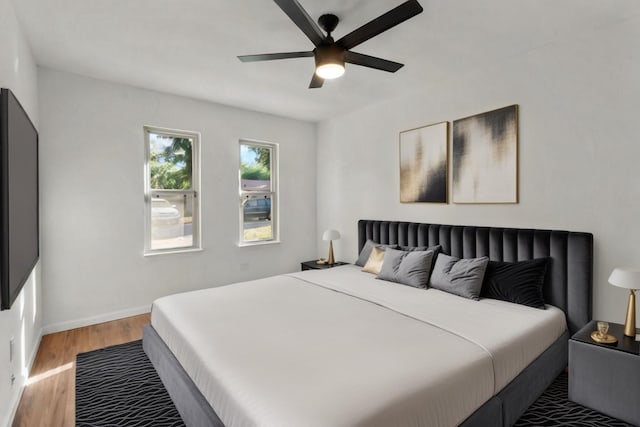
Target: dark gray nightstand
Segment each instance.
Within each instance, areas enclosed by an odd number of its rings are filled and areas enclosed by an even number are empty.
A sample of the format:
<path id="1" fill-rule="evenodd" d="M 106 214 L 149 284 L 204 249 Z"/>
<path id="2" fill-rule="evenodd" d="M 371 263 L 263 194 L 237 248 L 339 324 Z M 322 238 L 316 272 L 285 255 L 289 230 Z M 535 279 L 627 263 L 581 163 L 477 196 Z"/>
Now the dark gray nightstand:
<path id="1" fill-rule="evenodd" d="M 569 399 L 580 404 L 635 425 L 640 425 L 640 343 L 633 338 L 624 336 L 624 326 L 616 323 L 610 323 L 609 334 L 617 337 L 618 343 L 609 345 L 597 343 L 591 339 L 590 335 L 596 328 L 596 321 L 592 321 L 570 338 L 569 344 Z"/>
<path id="2" fill-rule="evenodd" d="M 316 261 L 318 260 L 312 260 L 310 261 L 306 261 L 301 263 L 301 271 L 309 270 L 313 270 L 326 269 L 342 265 L 346 265 L 349 263 L 343 262 L 335 262 L 335 263 L 331 265 L 327 264 L 317 264 Z"/>

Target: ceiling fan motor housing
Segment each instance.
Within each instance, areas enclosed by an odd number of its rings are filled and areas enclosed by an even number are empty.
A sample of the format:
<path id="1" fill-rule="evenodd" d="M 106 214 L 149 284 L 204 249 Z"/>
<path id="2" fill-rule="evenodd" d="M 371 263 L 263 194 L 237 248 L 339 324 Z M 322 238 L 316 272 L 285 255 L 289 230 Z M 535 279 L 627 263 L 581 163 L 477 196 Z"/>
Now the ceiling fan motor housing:
<path id="1" fill-rule="evenodd" d="M 321 45 L 314 49 L 315 57 L 316 67 L 327 64 L 339 64 L 344 66 L 344 56 L 345 50 L 335 44 L 329 44 L 327 45 Z"/>

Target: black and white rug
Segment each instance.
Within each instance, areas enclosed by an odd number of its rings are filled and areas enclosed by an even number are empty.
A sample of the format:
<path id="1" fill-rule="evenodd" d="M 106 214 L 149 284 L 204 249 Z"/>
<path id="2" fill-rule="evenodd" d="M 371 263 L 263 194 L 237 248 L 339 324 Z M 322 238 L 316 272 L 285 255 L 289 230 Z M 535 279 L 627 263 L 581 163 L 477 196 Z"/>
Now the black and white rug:
<path id="1" fill-rule="evenodd" d="M 141 340 L 110 347 L 90 352 L 78 354 L 76 360 L 76 427 L 95 427 L 110 426 L 127 427 L 131 426 L 178 427 L 184 424 L 154 368 L 144 352 Z"/>
<path id="2" fill-rule="evenodd" d="M 103 426 L 136 427 L 150 426 L 159 427 L 178 427 L 184 424 L 156 372 L 143 350 L 141 340 L 129 343 L 110 347 L 78 355 L 76 365 L 76 427 L 99 427 Z M 567 374 L 562 374 L 555 381 L 518 421 L 515 426 L 520 427 L 570 426 L 583 427 L 634 427 L 569 401 L 567 394 Z"/>

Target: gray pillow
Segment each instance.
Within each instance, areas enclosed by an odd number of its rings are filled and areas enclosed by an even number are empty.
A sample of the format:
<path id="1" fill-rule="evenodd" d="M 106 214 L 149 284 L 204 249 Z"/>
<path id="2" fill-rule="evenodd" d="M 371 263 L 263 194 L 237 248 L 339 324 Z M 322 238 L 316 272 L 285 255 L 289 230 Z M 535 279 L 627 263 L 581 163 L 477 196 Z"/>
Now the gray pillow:
<path id="1" fill-rule="evenodd" d="M 383 264 L 379 274 L 376 278 L 379 279 L 399 283 L 418 288 L 427 288 L 431 266 L 431 262 L 434 255 L 434 251 L 404 251 L 388 248 L 385 251 Z"/>
<path id="2" fill-rule="evenodd" d="M 478 300 L 480 295 L 484 275 L 489 261 L 488 257 L 461 259 L 440 253 L 437 257 L 433 271 L 431 275 L 429 286 L 446 292 L 474 300 Z"/>
<path id="3" fill-rule="evenodd" d="M 398 249 L 405 251 L 432 251 L 434 252 L 431 263 L 430 268 L 430 275 L 433 270 L 434 265 L 438 255 L 442 250 L 442 245 L 435 245 L 433 246 L 414 246 L 416 247 L 408 246 L 399 246 Z"/>
<path id="4" fill-rule="evenodd" d="M 375 243 L 374 241 L 369 239 L 366 242 L 361 251 L 357 260 L 355 264 L 361 267 L 364 267 L 368 260 L 371 253 L 372 248 L 375 246 L 383 248 L 392 248 L 396 249 L 398 245 L 392 244 L 394 245 L 386 245 Z"/>

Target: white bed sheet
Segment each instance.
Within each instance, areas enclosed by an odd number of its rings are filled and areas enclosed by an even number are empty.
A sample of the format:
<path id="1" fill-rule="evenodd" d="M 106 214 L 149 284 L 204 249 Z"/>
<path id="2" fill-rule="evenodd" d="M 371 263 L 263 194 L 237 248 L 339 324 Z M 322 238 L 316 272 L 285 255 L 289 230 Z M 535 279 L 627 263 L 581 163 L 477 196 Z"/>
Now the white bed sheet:
<path id="1" fill-rule="evenodd" d="M 362 273 L 360 267 L 353 264 L 322 271 L 318 270 L 289 274 L 313 283 L 363 298 L 416 318 L 460 336 L 484 348 L 492 355 L 495 373 L 495 395 L 567 330 L 565 314 L 559 308 L 549 305 L 543 310 L 492 299 L 470 300 L 435 289 L 418 289 L 376 279 L 374 275 Z"/>
<path id="2" fill-rule="evenodd" d="M 155 301 L 152 310 L 152 324 L 226 426 L 456 426 L 465 419 L 562 334 L 560 324 L 553 321 L 555 309 L 542 311 L 489 300 L 474 302 L 433 290 L 421 290 L 377 280 L 352 265 L 323 271 L 309 271 L 170 296 Z M 506 341 L 516 339 L 515 350 Z M 518 324 L 525 338 L 518 339 Z"/>

